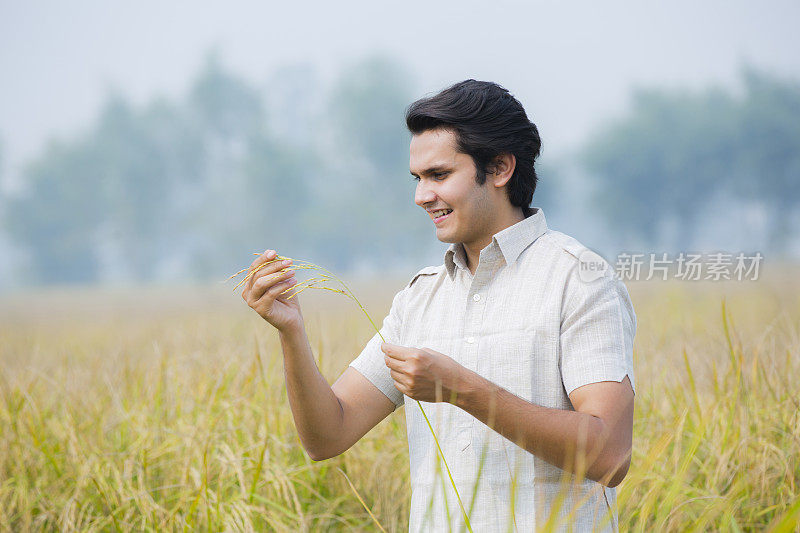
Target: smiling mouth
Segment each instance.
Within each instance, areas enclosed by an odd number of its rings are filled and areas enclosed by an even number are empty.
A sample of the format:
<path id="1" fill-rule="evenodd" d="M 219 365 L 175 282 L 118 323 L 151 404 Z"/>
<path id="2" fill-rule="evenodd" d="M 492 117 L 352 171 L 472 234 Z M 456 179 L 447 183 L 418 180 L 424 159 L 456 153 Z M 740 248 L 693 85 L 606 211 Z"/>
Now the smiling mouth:
<path id="1" fill-rule="evenodd" d="M 442 210 L 446 212 L 445 213 L 433 219 L 434 223 L 437 224 L 448 218 L 453 211 L 454 210 Z"/>

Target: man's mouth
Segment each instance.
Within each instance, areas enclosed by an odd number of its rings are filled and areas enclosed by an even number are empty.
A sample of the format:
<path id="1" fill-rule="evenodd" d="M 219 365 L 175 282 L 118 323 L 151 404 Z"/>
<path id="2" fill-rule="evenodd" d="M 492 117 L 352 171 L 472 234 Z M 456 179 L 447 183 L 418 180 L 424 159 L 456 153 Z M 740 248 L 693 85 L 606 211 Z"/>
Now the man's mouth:
<path id="1" fill-rule="evenodd" d="M 441 222 L 445 219 L 452 213 L 453 209 L 444 209 L 442 210 L 436 211 L 432 213 L 434 223 L 437 224 Z"/>

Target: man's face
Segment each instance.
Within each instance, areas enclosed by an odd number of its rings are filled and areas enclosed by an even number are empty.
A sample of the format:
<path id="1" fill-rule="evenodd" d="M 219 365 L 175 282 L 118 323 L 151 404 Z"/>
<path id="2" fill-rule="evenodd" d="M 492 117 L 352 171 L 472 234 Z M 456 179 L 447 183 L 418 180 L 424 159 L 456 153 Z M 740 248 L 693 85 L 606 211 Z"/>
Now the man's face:
<path id="1" fill-rule="evenodd" d="M 454 132 L 440 128 L 412 136 L 410 147 L 410 171 L 418 180 L 415 196 L 415 203 L 426 210 L 436 229 L 437 239 L 449 243 L 462 242 L 467 246 L 490 241 L 493 218 L 496 212 L 494 204 L 496 200 L 491 191 L 490 179 L 480 186 L 476 183 L 476 168 L 471 156 L 456 151 L 456 141 Z M 444 216 L 431 212 L 440 209 L 453 210 Z"/>

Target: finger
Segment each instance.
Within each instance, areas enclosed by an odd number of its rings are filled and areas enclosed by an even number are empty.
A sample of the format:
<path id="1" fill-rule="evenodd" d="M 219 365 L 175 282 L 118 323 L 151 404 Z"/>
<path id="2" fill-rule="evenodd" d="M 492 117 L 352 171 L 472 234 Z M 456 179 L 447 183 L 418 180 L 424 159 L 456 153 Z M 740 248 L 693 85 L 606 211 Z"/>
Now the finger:
<path id="1" fill-rule="evenodd" d="M 400 371 L 402 370 L 401 360 L 394 359 L 387 355 L 385 355 L 384 358 L 386 366 L 391 370 Z"/>
<path id="2" fill-rule="evenodd" d="M 270 293 L 268 292 L 280 284 L 292 281 L 296 281 L 295 272 L 290 270 L 285 270 L 261 276 L 255 281 L 250 297 L 251 301 L 257 301 Z"/>
<path id="3" fill-rule="evenodd" d="M 401 361 L 405 360 L 408 354 L 411 349 L 406 347 L 383 342 L 381 345 L 381 349 L 385 354 L 394 359 Z"/>
<path id="4" fill-rule="evenodd" d="M 284 299 L 289 297 L 294 291 L 294 287 L 299 283 L 294 277 L 290 277 L 287 281 L 279 283 L 272 287 L 269 292 L 270 296 L 273 300 L 281 298 Z"/>
<path id="5" fill-rule="evenodd" d="M 389 352 L 384 352 L 386 360 L 393 362 L 395 364 L 399 364 L 401 363 L 405 360 L 396 354 L 393 354 Z"/>
<path id="6" fill-rule="evenodd" d="M 242 296 L 246 302 L 250 300 L 252 290 L 256 281 L 263 275 L 270 274 L 265 269 L 269 268 L 272 269 L 272 265 L 276 264 L 279 262 L 271 263 L 262 261 L 255 265 L 251 265 L 246 278 L 244 281 L 244 287 L 242 291 Z M 275 259 L 270 260 L 275 262 Z"/>
<path id="7" fill-rule="evenodd" d="M 394 382 L 401 385 L 405 387 L 406 386 L 405 381 L 405 375 L 399 372 L 390 369 L 390 373 L 392 378 Z"/>
<path id="8" fill-rule="evenodd" d="M 299 284 L 294 272 L 290 271 L 282 275 L 286 276 L 283 281 L 278 282 L 269 289 L 276 297 L 284 296 L 288 295 L 287 286 L 292 287 Z"/>
<path id="9" fill-rule="evenodd" d="M 275 256 L 276 252 L 273 250 L 266 250 L 264 253 L 254 259 L 248 269 L 247 276 L 246 274 L 247 279 L 244 284 L 244 287 L 242 292 L 243 298 L 252 288 L 253 280 L 251 275 L 256 267 L 268 260 L 268 255 L 270 259 Z"/>
<path id="10" fill-rule="evenodd" d="M 297 282 L 295 275 L 293 271 L 285 271 L 262 276 L 256 281 L 250 294 L 250 300 L 256 302 L 266 296 L 274 299 L 278 295 L 280 291 L 275 292 L 279 286 L 289 284 L 293 284 Z M 288 285 L 282 288 L 288 288 Z"/>
<path id="11" fill-rule="evenodd" d="M 262 255 L 258 257 L 252 262 L 248 271 L 248 275 L 249 275 L 260 266 L 266 262 L 274 260 L 277 256 L 277 252 L 274 250 L 267 250 Z M 248 290 L 252 289 L 254 279 L 251 275 L 245 286 L 247 291 Z"/>
<path id="12" fill-rule="evenodd" d="M 271 276 L 280 271 L 289 271 L 287 270 L 292 264 L 292 260 L 287 259 L 281 260 L 274 259 L 269 262 L 258 267 L 249 280 L 251 288 L 255 287 L 261 278 Z"/>
<path id="13" fill-rule="evenodd" d="M 266 250 L 265 252 L 254 259 L 250 266 L 251 269 L 256 266 L 266 261 L 274 258 L 277 256 L 277 252 L 274 250 Z"/>

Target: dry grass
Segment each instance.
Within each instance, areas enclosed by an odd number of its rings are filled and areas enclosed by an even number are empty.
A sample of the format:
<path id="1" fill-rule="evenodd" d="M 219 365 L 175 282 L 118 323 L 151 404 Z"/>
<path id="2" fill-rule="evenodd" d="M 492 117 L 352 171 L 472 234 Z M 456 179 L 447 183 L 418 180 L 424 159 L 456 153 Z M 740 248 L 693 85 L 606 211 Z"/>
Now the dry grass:
<path id="1" fill-rule="evenodd" d="M 408 463 L 404 413 L 396 412 L 342 456 L 316 464 L 308 458 L 299 444 L 286 398 L 278 336 L 227 287 L 100 291 L 92 290 L 37 291 L 4 298 L 0 309 L 0 530 L 274 530 L 278 531 L 375 530 L 375 525 L 338 469 L 344 471 L 387 531 L 406 531 L 409 510 Z M 800 513 L 800 396 L 794 381 L 800 373 L 800 288 L 796 269 L 763 281 L 730 283 L 665 282 L 628 284 L 639 321 L 635 350 L 637 392 L 633 460 L 629 474 L 618 488 L 620 525 L 627 530 L 797 530 Z M 308 291 L 301 296 L 312 346 L 323 374 L 332 382 L 375 332 L 360 310 L 338 294 Z M 388 286 L 350 284 L 372 316 L 380 320 L 403 280 Z M 727 308 L 727 336 L 721 308 L 724 296 Z"/>

